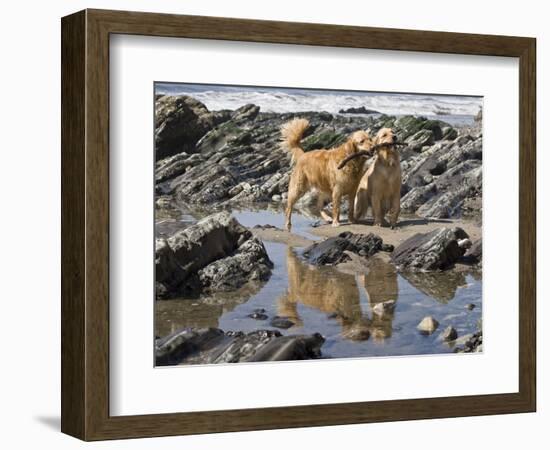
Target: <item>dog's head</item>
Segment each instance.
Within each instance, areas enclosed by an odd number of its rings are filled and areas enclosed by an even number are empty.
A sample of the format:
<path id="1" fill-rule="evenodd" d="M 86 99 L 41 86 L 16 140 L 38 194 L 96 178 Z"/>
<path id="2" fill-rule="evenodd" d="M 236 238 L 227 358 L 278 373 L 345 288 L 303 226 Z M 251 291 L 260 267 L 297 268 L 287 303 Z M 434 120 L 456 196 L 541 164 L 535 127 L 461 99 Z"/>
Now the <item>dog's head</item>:
<path id="1" fill-rule="evenodd" d="M 374 142 L 370 135 L 368 131 L 359 130 L 355 132 L 351 135 L 351 141 L 354 145 L 356 151 L 370 151 L 374 144 Z"/>
<path id="2" fill-rule="evenodd" d="M 393 144 L 397 143 L 397 138 L 391 128 L 383 128 L 378 131 L 378 132 L 375 139 L 375 145 Z"/>

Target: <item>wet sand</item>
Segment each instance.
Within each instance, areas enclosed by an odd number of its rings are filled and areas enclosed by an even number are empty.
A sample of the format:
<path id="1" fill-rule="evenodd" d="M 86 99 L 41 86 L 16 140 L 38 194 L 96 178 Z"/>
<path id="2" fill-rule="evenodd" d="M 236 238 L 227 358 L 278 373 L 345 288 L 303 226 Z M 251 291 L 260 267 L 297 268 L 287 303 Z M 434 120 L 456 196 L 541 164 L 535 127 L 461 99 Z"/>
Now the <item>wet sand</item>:
<path id="1" fill-rule="evenodd" d="M 379 235 L 385 243 L 397 246 L 410 237 L 418 233 L 426 233 L 442 227 L 459 227 L 465 230 L 473 242 L 482 237 L 482 230 L 478 222 L 474 220 L 460 219 L 435 219 L 413 218 L 403 218 L 399 223 L 397 228 L 392 230 L 390 227 L 383 227 L 373 226 L 371 221 L 365 220 L 355 224 L 351 224 L 344 222 L 339 227 L 333 227 L 329 224 L 324 224 L 317 227 L 308 227 L 307 232 L 312 235 L 312 239 L 296 234 L 287 232 L 279 228 L 257 228 L 252 230 L 260 239 L 280 243 L 284 243 L 293 247 L 299 247 L 306 246 L 314 242 L 314 237 L 318 237 L 322 239 L 336 236 L 341 233 L 347 231 L 359 234 L 373 233 Z"/>
<path id="2" fill-rule="evenodd" d="M 267 241 L 272 242 L 286 244 L 291 247 L 305 247 L 315 242 L 313 239 L 309 239 L 303 236 L 296 234 L 287 232 L 279 228 L 253 228 L 251 230 L 256 237 L 263 241 Z"/>

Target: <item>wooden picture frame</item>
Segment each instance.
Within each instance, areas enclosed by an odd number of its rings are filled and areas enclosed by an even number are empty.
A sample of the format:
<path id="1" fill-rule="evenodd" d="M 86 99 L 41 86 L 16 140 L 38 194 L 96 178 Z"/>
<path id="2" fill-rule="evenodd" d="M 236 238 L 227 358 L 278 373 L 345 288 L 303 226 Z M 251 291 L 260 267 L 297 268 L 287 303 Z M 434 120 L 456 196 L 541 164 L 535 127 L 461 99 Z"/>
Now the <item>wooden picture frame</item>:
<path id="1" fill-rule="evenodd" d="M 525 412 L 536 411 L 536 122 L 535 112 L 536 40 L 531 38 L 296 23 L 99 10 L 86 10 L 62 18 L 62 376 L 62 432 L 86 440 L 115 439 L 359 423 Z M 133 416 L 109 416 L 109 38 L 110 34 L 122 34 L 324 46 L 514 57 L 519 58 L 520 102 L 519 166 L 520 170 L 519 216 L 519 393 L 365 402 L 221 411 L 179 413 Z"/>

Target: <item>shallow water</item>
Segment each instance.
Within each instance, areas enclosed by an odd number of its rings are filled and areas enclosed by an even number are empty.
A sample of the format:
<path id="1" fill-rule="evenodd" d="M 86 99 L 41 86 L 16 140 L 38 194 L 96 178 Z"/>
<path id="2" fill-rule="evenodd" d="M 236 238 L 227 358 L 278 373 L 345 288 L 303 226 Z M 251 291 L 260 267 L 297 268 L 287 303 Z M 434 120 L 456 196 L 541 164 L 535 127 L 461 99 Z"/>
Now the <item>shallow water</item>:
<path id="1" fill-rule="evenodd" d="M 276 315 L 289 317 L 296 324 L 288 330 L 278 330 L 285 334 L 320 333 L 327 339 L 322 348 L 323 357 L 330 358 L 446 353 L 453 351 L 453 347 L 439 339 L 439 335 L 448 325 L 452 325 L 460 336 L 477 331 L 482 312 L 481 302 L 482 282 L 480 272 L 463 273 L 451 272 L 406 275 L 398 274 L 392 265 L 378 259 L 366 275 L 350 275 L 331 267 L 316 268 L 304 263 L 300 257 L 301 249 L 278 243 L 263 242 L 274 265 L 273 272 L 268 282 L 259 288 L 247 287 L 233 293 L 224 293 L 197 299 L 181 299 L 156 302 L 156 335 L 163 336 L 184 327 L 218 327 L 226 331 L 252 331 L 258 329 L 270 329 L 269 320 L 261 321 L 246 317 L 256 309 L 263 308 L 270 319 Z M 273 211 L 234 211 L 234 216 L 246 227 L 269 224 L 281 227 L 283 222 L 282 213 Z M 415 326 L 428 314 L 439 320 L 439 328 L 430 336 L 420 334 Z M 293 214 L 293 231 L 311 239 L 308 229 L 314 221 L 298 214 Z M 396 299 L 395 312 L 377 316 L 372 309 L 375 303 Z M 189 225 L 188 215 L 180 223 L 180 227 Z M 466 308 L 469 302 L 476 307 L 471 311 Z M 176 218 L 169 228 L 174 229 L 178 223 Z M 369 331 L 370 337 L 364 341 L 365 330 Z"/>

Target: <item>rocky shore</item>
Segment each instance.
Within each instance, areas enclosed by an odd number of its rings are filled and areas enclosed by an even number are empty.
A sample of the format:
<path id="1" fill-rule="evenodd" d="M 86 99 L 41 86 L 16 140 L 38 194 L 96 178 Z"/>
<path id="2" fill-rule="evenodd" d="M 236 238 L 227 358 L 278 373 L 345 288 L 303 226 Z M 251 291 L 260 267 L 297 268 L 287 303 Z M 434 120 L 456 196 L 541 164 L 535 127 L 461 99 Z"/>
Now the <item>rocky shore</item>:
<path id="1" fill-rule="evenodd" d="M 347 110 L 335 115 L 323 112 L 292 114 L 263 113 L 257 106 L 250 104 L 233 111 L 210 111 L 194 98 L 183 96 L 158 96 L 156 106 L 156 156 L 155 177 L 157 227 L 162 218 L 181 213 L 181 209 L 207 212 L 202 219 L 179 225 L 167 232 L 157 232 L 155 270 L 157 304 L 175 299 L 184 303 L 229 294 L 244 297 L 237 305 L 261 290 L 273 275 L 274 264 L 265 242 L 288 244 L 288 296 L 281 315 L 255 307 L 245 317 L 259 325 L 252 331 L 234 330 L 225 326 L 187 327 L 174 330 L 156 339 L 156 365 L 198 364 L 315 359 L 323 357 L 324 336 L 315 327 L 312 332 L 296 334 L 301 324 L 294 301 L 326 311 L 327 319 L 341 322 L 343 339 L 355 341 L 392 337 L 397 295 L 397 274 L 420 292 L 444 304 L 454 297 L 456 290 L 466 283 L 465 274 L 481 274 L 482 258 L 481 228 L 482 136 L 479 126 L 456 128 L 442 121 L 412 116 L 386 116 L 375 111 Z M 289 155 L 279 148 L 280 125 L 295 116 L 307 117 L 312 125 L 302 143 L 306 150 L 331 147 L 344 141 L 351 132 L 360 128 L 375 131 L 382 127 L 393 127 L 400 141 L 409 144 L 401 150 L 403 174 L 402 205 L 403 217 L 397 230 L 371 227 L 369 220 L 336 228 L 312 223 L 308 233 L 323 238 L 316 241 L 302 235 L 290 234 L 271 224 L 244 227 L 229 211 L 249 208 L 272 209 L 279 214 L 285 202 L 291 168 Z M 457 352 L 482 351 L 482 333 L 459 333 L 450 318 L 427 314 L 414 324 L 418 336 L 437 336 L 434 346 L 444 343 Z M 365 280 L 372 315 L 357 320 L 333 303 L 359 302 L 358 294 L 323 279 L 322 268 L 333 268 L 348 274 L 347 284 L 355 285 L 357 276 Z M 313 198 L 306 196 L 299 206 L 305 212 Z M 317 298 L 307 299 L 306 288 L 317 292 Z M 304 272 L 296 266 L 311 267 Z"/>
<path id="2" fill-rule="evenodd" d="M 283 336 L 280 332 L 271 330 L 258 330 L 250 333 L 236 332 L 224 332 L 217 328 L 195 329 L 184 329 L 163 338 L 156 339 L 156 365 L 176 365 L 183 362 L 207 364 L 218 363 L 226 363 L 318 359 L 321 355 L 320 348 L 324 342 L 324 338 L 320 334 Z"/>
<path id="3" fill-rule="evenodd" d="M 482 159 L 482 134 L 480 126 L 456 128 L 443 121 L 414 116 L 388 116 L 383 114 L 335 115 L 324 112 L 306 112 L 294 114 L 263 113 L 258 106 L 250 104 L 233 111 L 210 111 L 200 102 L 188 96 L 161 96 L 156 102 L 156 164 L 155 171 L 157 202 L 159 207 L 175 202 L 211 208 L 226 208 L 230 206 L 285 202 L 291 168 L 289 155 L 280 148 L 280 125 L 296 116 L 307 118 L 312 125 L 302 143 L 305 150 L 328 148 L 343 142 L 350 133 L 358 129 L 370 129 L 373 133 L 384 126 L 394 128 L 400 141 L 409 144 L 400 151 L 403 171 L 402 212 L 429 218 L 451 218 L 467 216 L 481 217 Z M 302 208 L 308 205 L 308 196 L 304 196 Z"/>
<path id="4" fill-rule="evenodd" d="M 177 232 L 167 239 L 161 238 L 156 240 L 155 274 L 157 299 L 222 291 L 234 290 L 246 284 L 263 282 L 269 278 L 273 264 L 269 258 L 262 242 L 226 212 L 222 212 L 210 216 L 189 227 Z"/>

